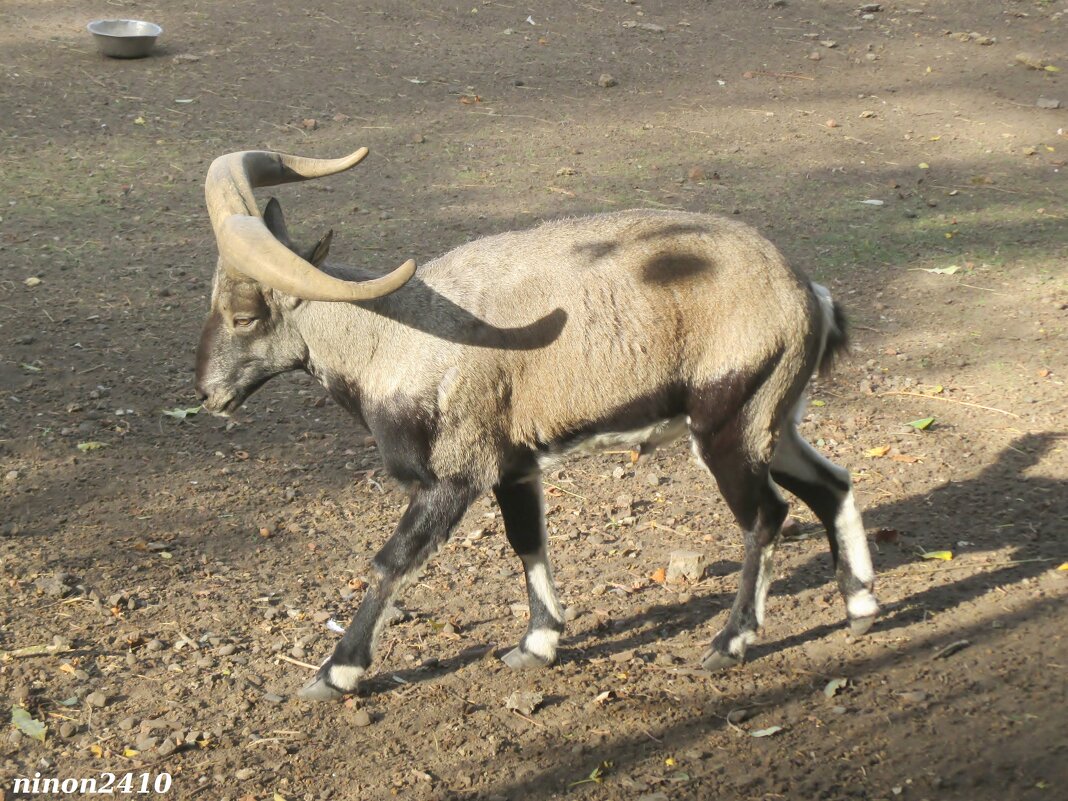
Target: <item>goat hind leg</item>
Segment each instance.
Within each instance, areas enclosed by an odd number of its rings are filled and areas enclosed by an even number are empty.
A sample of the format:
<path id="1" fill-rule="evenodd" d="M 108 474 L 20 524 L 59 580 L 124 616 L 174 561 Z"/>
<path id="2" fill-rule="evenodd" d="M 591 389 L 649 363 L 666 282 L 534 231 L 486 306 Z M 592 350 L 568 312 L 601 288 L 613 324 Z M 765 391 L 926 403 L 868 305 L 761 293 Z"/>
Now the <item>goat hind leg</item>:
<path id="1" fill-rule="evenodd" d="M 791 422 L 782 431 L 771 462 L 772 477 L 775 482 L 794 494 L 810 507 L 826 529 L 839 588 L 845 602 L 852 632 L 862 635 L 870 628 L 878 612 L 878 605 L 873 592 L 874 575 L 870 553 L 860 513 L 855 500 L 848 471 L 826 459 L 802 438 Z"/>
<path id="2" fill-rule="evenodd" d="M 395 596 L 413 579 L 428 560 L 445 542 L 476 493 L 468 485 L 439 482 L 433 485 L 418 487 L 412 494 L 409 504 L 392 536 L 372 561 L 377 578 L 362 601 L 353 620 L 332 654 L 320 668 L 316 675 L 299 693 L 302 698 L 319 701 L 334 700 L 355 689 L 358 682 L 370 666 L 375 642 L 387 618 L 387 613 Z"/>
<path id="3" fill-rule="evenodd" d="M 556 593 L 548 558 L 541 485 L 535 477 L 526 477 L 514 480 L 504 480 L 493 489 L 500 507 L 508 540 L 523 563 L 530 614 L 528 629 L 519 645 L 501 658 L 512 669 L 538 668 L 550 664 L 555 660 L 558 641 L 564 629 L 563 612 Z"/>

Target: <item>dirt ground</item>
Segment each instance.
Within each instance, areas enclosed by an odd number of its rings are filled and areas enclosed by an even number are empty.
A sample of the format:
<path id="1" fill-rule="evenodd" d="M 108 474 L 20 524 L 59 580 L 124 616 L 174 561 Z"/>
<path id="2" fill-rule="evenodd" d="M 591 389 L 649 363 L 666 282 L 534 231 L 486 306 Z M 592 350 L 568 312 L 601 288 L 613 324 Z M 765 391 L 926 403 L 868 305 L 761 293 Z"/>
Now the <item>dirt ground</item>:
<path id="1" fill-rule="evenodd" d="M 1068 797 L 1068 615 L 1068 465 L 1066 432 L 1068 200 L 1068 2 L 909 0 L 864 13 L 845 0 L 439 2 L 2 0 L 0 11 L 0 530 L 0 786 L 12 797 L 15 778 L 171 773 L 173 798 L 238 799 L 968 799 L 1043 801 Z M 276 192 L 306 241 L 334 227 L 336 259 L 388 269 L 409 256 L 423 261 L 473 237 L 560 216 L 637 206 L 733 214 L 755 225 L 846 305 L 854 322 L 854 354 L 814 390 L 803 433 L 853 473 L 873 544 L 883 616 L 864 639 L 848 635 L 823 535 L 799 507 L 800 532 L 782 546 L 763 639 L 744 666 L 713 676 L 695 668 L 733 599 L 742 540 L 711 481 L 681 443 L 633 463 L 626 452 L 575 460 L 548 477 L 547 502 L 556 578 L 573 617 L 556 667 L 519 675 L 498 661 L 525 629 L 523 579 L 490 499 L 479 501 L 403 603 L 406 614 L 385 632 L 373 674 L 347 703 L 309 706 L 294 694 L 329 651 L 364 590 L 370 559 L 392 531 L 406 496 L 381 470 L 373 442 L 305 375 L 275 379 L 233 421 L 163 413 L 193 407 L 192 360 L 216 258 L 200 189 L 208 163 L 222 152 L 263 147 L 317 156 L 338 156 L 366 144 L 373 153 L 355 172 Z M 98 15 L 152 19 L 166 29 L 154 57 L 136 62 L 97 56 L 83 26 Z M 678 548 L 703 551 L 710 568 L 697 584 L 663 584 L 656 572 Z M 7 723 L 8 717 L 47 725 L 44 742 Z M 507 709 L 513 692 L 541 695 L 534 709 Z"/>

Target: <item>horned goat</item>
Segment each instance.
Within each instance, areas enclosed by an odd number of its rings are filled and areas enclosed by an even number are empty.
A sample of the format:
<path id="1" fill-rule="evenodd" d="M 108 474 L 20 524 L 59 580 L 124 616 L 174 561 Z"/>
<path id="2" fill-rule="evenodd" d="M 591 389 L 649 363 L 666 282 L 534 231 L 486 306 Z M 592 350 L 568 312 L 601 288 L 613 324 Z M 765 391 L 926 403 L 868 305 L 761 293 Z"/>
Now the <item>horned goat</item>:
<path id="1" fill-rule="evenodd" d="M 710 671 L 738 664 L 763 621 L 774 550 L 787 509 L 776 484 L 800 497 L 825 526 L 851 628 L 863 634 L 877 615 L 871 558 L 848 472 L 820 456 L 798 433 L 795 420 L 808 379 L 846 345 L 844 318 L 827 291 L 790 267 L 772 244 L 740 221 L 679 211 L 637 210 L 566 219 L 470 242 L 416 269 L 411 260 L 383 277 L 325 262 L 331 234 L 304 252 L 291 243 L 279 204 L 272 198 L 261 215 L 253 195 L 254 188 L 321 177 L 349 169 L 366 156 L 365 147 L 342 159 L 314 159 L 261 151 L 230 153 L 215 160 L 208 171 L 205 196 L 219 251 L 210 310 L 197 350 L 196 389 L 208 412 L 230 414 L 271 377 L 292 369 L 309 372 L 373 434 L 388 472 L 410 486 L 410 501 L 394 533 L 373 560 L 375 578 L 333 654 L 300 693 L 322 701 L 352 691 L 371 664 L 374 642 L 393 599 L 444 543 L 472 501 L 491 489 L 499 505 L 507 538 L 523 563 L 529 600 L 529 626 L 519 645 L 502 657 L 512 669 L 553 663 L 564 624 L 547 553 L 540 469 L 568 454 L 610 446 L 653 446 L 688 432 L 696 456 L 711 472 L 744 534 L 745 552 L 736 600 L 701 663 Z"/>

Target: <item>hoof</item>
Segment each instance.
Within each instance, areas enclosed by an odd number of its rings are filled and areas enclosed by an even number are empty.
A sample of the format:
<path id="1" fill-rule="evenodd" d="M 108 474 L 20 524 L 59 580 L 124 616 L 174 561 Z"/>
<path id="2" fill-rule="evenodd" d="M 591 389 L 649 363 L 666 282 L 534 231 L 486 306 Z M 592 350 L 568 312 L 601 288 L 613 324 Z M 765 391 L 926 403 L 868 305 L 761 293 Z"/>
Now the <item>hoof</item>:
<path id="1" fill-rule="evenodd" d="M 720 652 L 712 648 L 705 653 L 701 660 L 701 664 L 703 668 L 711 672 L 715 672 L 727 669 L 741 664 L 742 659 L 738 657 Z"/>
<path id="2" fill-rule="evenodd" d="M 307 700 L 319 702 L 325 702 L 338 700 L 343 696 L 342 692 L 329 685 L 324 678 L 320 676 L 316 676 L 313 680 L 304 686 L 298 693 L 298 697 Z"/>
<path id="3" fill-rule="evenodd" d="M 851 633 L 858 636 L 866 634 L 874 623 L 876 616 L 875 614 L 867 616 L 854 618 L 849 619 L 849 624 Z"/>
<path id="4" fill-rule="evenodd" d="M 524 651 L 521 647 L 516 647 L 507 653 L 501 658 L 505 665 L 514 670 L 522 670 L 540 668 L 548 666 L 552 660 L 536 655 L 528 651 Z"/>

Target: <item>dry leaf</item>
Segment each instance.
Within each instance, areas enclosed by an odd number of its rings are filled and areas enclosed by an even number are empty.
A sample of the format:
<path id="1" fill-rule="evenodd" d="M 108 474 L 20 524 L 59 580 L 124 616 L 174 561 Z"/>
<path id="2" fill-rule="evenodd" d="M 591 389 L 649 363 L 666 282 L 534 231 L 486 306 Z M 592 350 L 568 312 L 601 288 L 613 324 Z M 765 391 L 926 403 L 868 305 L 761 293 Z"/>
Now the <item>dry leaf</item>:
<path id="1" fill-rule="evenodd" d="M 922 462 L 922 458 L 904 454 L 895 454 L 889 457 L 892 461 L 901 463 L 912 464 Z"/>
<path id="2" fill-rule="evenodd" d="M 900 534 L 898 530 L 890 528 L 882 528 L 874 532 L 874 538 L 877 543 L 883 544 L 896 543 L 899 539 Z"/>
<path id="3" fill-rule="evenodd" d="M 949 561 L 953 559 L 953 555 L 951 551 L 945 550 L 941 550 L 939 551 L 933 551 L 922 553 L 921 557 L 925 559 L 934 560 Z"/>
<path id="4" fill-rule="evenodd" d="M 864 454 L 870 457 L 876 458 L 885 456 L 890 450 L 892 446 L 886 445 L 868 449 Z"/>
<path id="5" fill-rule="evenodd" d="M 658 568 L 651 574 L 650 579 L 655 582 L 661 584 L 666 583 L 666 570 L 662 567 Z"/>

